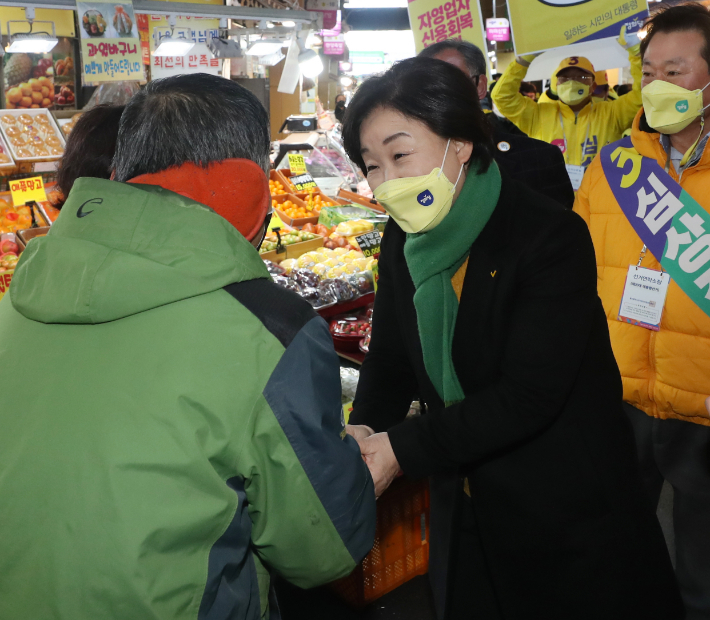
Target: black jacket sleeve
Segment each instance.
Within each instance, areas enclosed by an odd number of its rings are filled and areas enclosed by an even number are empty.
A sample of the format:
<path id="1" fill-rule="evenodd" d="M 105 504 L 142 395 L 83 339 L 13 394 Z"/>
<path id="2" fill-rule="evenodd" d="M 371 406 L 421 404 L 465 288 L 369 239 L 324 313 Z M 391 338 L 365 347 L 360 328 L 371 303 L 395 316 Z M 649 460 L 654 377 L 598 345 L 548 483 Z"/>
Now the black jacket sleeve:
<path id="1" fill-rule="evenodd" d="M 514 136 L 496 132 L 494 136 L 495 147 L 494 156 L 497 163 L 516 180 L 525 184 L 530 191 L 535 191 L 569 209 L 573 207 L 575 196 L 566 168 L 564 158 L 558 147 L 542 141 L 524 136 Z M 500 149 L 503 143 L 505 150 Z"/>
<path id="2" fill-rule="evenodd" d="M 416 376 L 410 363 L 397 314 L 396 290 L 393 275 L 389 266 L 387 237 L 387 230 L 383 239 L 381 259 L 379 263 L 379 281 L 373 315 L 371 346 L 362 366 L 352 413 L 349 420 L 350 424 L 366 424 L 378 432 L 385 431 L 405 418 L 409 410 L 412 399 L 416 396 L 417 384 Z"/>
<path id="3" fill-rule="evenodd" d="M 575 383 L 594 321 L 603 319 L 596 286 L 597 275 L 594 251 L 588 230 L 582 219 L 573 213 L 563 212 L 559 224 L 549 228 L 521 251 L 517 279 L 519 290 L 511 316 L 508 335 L 497 379 L 485 387 L 467 395 L 463 401 L 440 412 L 406 420 L 389 430 L 390 440 L 400 465 L 406 474 L 417 477 L 433 474 L 461 465 L 473 463 L 497 452 L 529 440 L 550 425 L 562 411 Z"/>

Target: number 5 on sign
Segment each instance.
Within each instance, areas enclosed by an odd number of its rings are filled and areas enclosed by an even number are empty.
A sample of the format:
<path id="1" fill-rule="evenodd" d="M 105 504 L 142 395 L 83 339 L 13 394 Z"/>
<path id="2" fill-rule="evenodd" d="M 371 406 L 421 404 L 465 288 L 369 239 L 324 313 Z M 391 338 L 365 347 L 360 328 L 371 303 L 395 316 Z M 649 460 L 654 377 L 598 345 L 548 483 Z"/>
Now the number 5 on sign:
<path id="1" fill-rule="evenodd" d="M 33 178 L 14 180 L 10 182 L 10 187 L 13 203 L 14 205 L 19 206 L 31 201 L 41 202 L 47 200 L 46 193 L 42 177 L 33 177 Z"/>

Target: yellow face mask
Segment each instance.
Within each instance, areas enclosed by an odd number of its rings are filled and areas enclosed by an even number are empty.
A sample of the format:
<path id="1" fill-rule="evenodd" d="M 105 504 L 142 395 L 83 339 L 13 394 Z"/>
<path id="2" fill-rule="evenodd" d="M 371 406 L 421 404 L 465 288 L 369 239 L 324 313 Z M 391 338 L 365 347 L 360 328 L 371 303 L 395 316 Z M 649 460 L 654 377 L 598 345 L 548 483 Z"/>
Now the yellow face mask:
<path id="1" fill-rule="evenodd" d="M 703 91 L 709 86 L 710 82 L 701 89 L 689 90 L 671 83 L 660 80 L 655 80 L 642 89 L 642 99 L 646 120 L 650 127 L 663 134 L 675 134 L 689 126 L 696 118 L 701 117 L 701 128 L 697 139 L 684 155 L 680 162 L 681 166 L 685 165 L 693 154 L 703 132 L 704 128 L 704 112 L 709 106 L 703 107 Z"/>
<path id="2" fill-rule="evenodd" d="M 663 134 L 674 134 L 683 130 L 702 114 L 705 109 L 710 106 L 703 107 L 703 97 L 702 93 L 710 83 L 703 88 L 691 91 L 671 83 L 660 80 L 655 80 L 642 89 L 642 99 L 646 119 L 650 127 Z"/>
<path id="3" fill-rule="evenodd" d="M 384 207 L 389 214 L 406 233 L 424 233 L 436 227 L 450 211 L 456 187 L 464 169 L 462 165 L 455 183 L 451 182 L 442 171 L 450 143 L 449 139 L 441 166 L 434 169 L 427 175 L 394 179 L 384 182 L 374 190 L 374 196 Z"/>
<path id="4" fill-rule="evenodd" d="M 574 80 L 569 80 L 557 85 L 557 95 L 562 102 L 568 105 L 575 105 L 580 103 L 588 97 L 590 92 L 590 86 Z"/>

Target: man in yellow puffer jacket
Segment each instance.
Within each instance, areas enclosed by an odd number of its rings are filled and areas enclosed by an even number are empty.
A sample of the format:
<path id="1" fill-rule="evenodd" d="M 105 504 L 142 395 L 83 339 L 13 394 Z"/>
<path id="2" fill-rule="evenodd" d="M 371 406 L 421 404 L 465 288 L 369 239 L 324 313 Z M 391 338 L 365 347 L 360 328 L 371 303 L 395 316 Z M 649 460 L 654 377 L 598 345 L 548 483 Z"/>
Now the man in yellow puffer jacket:
<path id="1" fill-rule="evenodd" d="M 674 487 L 673 521 L 677 554 L 676 571 L 689 620 L 710 619 L 710 415 L 704 404 L 710 392 L 710 294 L 702 277 L 710 278 L 710 163 L 708 143 L 710 94 L 710 76 L 710 13 L 701 5 L 692 3 L 658 11 L 651 20 L 643 47 L 643 107 L 634 120 L 631 136 L 609 146 L 591 163 L 577 196 L 574 209 L 588 223 L 596 251 L 599 278 L 598 290 L 606 312 L 613 349 L 623 378 L 625 409 L 634 428 L 642 473 L 649 496 L 657 505 L 664 479 Z M 655 272 L 640 272 L 670 279 L 658 331 L 620 320 L 623 294 L 626 317 L 631 278 L 639 273 L 638 266 Z M 645 232 L 663 219 L 668 230 L 655 228 L 662 242 L 653 249 L 654 237 Z"/>
<path id="2" fill-rule="evenodd" d="M 628 48 L 634 87 L 626 97 L 613 101 L 592 102 L 592 94 L 595 88 L 595 69 L 587 58 L 574 56 L 563 60 L 555 72 L 557 101 L 545 96 L 543 101 L 535 102 L 519 93 L 520 85 L 534 56 L 518 57 L 508 67 L 492 91 L 492 100 L 499 112 L 529 136 L 557 145 L 563 152 L 574 188 L 578 189 L 584 170 L 592 161 L 602 147 L 620 138 L 625 130 L 630 126 L 636 113 L 641 107 L 640 83 L 641 79 L 641 61 L 638 55 L 638 44 Z M 574 85 L 576 89 L 570 94 L 565 94 L 565 89 Z"/>

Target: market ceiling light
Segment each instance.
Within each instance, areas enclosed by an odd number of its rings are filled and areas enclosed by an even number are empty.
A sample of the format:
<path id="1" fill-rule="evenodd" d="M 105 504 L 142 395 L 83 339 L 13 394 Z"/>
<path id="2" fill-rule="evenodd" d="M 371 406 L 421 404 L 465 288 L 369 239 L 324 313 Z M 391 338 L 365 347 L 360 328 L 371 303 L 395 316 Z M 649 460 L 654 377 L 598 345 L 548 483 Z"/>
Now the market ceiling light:
<path id="1" fill-rule="evenodd" d="M 55 29 L 54 22 L 47 22 L 43 21 L 39 22 L 34 22 L 35 12 L 34 7 L 28 7 L 25 9 L 26 21 L 18 20 L 12 20 L 8 21 L 8 33 L 10 36 L 10 42 L 6 49 L 7 52 L 16 53 L 34 53 L 38 54 L 50 52 L 57 44 L 58 40 L 55 34 Z M 25 25 L 29 24 L 29 32 L 12 34 L 11 23 L 17 23 Z M 35 23 L 44 23 L 51 24 L 51 33 L 41 31 L 33 32 Z"/>
<path id="2" fill-rule="evenodd" d="M 313 50 L 308 49 L 299 54 L 298 60 L 301 71 L 305 77 L 313 78 L 320 74 L 324 70 L 324 66 L 322 60 L 318 54 Z"/>
<path id="3" fill-rule="evenodd" d="M 342 86 L 347 87 L 351 86 L 353 83 L 353 79 L 347 76 L 344 76 L 340 78 L 340 82 Z"/>
<path id="4" fill-rule="evenodd" d="M 167 37 L 162 39 L 158 47 L 153 53 L 154 56 L 168 56 L 177 57 L 187 55 L 195 45 L 195 42 L 185 39 Z"/>
<path id="5" fill-rule="evenodd" d="M 259 40 L 252 43 L 246 51 L 246 54 L 251 55 L 261 56 L 273 54 L 280 50 L 284 43 L 279 40 Z"/>
<path id="6" fill-rule="evenodd" d="M 170 35 L 162 39 L 152 55 L 157 56 L 165 56 L 178 57 L 187 55 L 192 50 L 195 45 L 194 41 L 188 39 L 178 38 L 174 37 L 174 33 L 176 24 L 176 16 L 172 14 L 168 16 L 168 23 L 170 27 Z"/>
<path id="7" fill-rule="evenodd" d="M 286 21 L 281 22 L 282 27 L 292 28 L 295 27 L 295 22 L 290 20 L 286 20 Z"/>
<path id="8" fill-rule="evenodd" d="M 6 48 L 8 53 L 16 53 L 41 54 L 50 52 L 58 43 L 58 39 L 45 36 L 17 35 L 12 37 L 10 45 Z"/>

